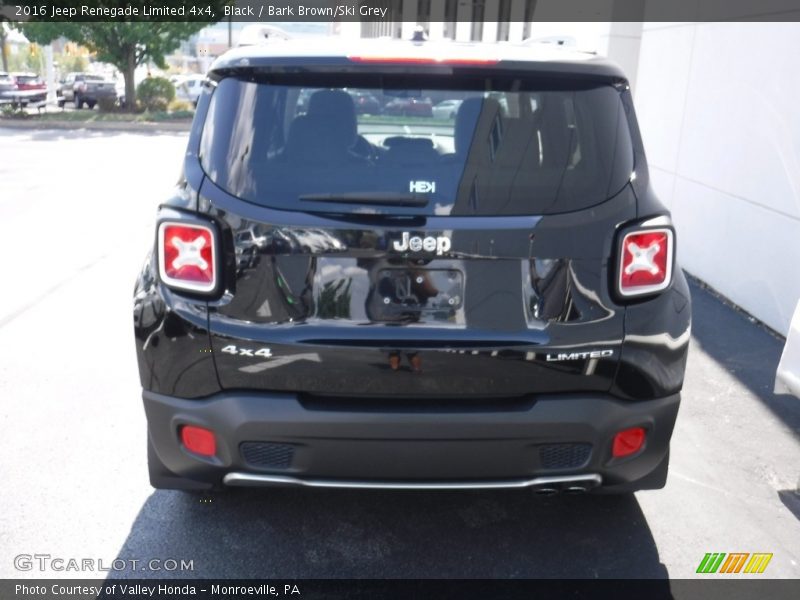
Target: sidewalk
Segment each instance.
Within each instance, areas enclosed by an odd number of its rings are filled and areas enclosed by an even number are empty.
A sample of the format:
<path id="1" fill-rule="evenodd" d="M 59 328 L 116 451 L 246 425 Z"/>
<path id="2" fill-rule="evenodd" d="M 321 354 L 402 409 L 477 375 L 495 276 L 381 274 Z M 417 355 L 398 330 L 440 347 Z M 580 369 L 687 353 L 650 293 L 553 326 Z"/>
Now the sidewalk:
<path id="1" fill-rule="evenodd" d="M 120 131 L 149 132 L 189 132 L 191 128 L 191 120 L 169 121 L 158 122 L 154 121 L 95 121 L 39 120 L 34 117 L 29 119 L 16 119 L 0 118 L 0 128 L 44 130 L 50 129 L 63 130 L 78 130 L 82 129 L 91 130 Z"/>
<path id="2" fill-rule="evenodd" d="M 48 104 L 43 111 L 36 109 L 25 109 L 26 117 L 0 117 L 0 127 L 19 129 L 90 130 L 148 132 L 188 132 L 191 128 L 192 118 L 164 118 L 160 120 L 144 120 L 143 114 L 103 113 L 95 110 L 87 111 L 76 111 L 57 108 L 55 104 Z"/>

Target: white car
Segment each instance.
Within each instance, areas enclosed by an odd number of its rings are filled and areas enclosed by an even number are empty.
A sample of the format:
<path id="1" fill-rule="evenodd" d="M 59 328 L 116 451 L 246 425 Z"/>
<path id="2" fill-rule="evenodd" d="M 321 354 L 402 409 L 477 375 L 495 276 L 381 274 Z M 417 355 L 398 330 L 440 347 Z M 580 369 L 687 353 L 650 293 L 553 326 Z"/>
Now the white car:
<path id="1" fill-rule="evenodd" d="M 796 307 L 786 340 L 782 356 L 777 370 L 774 391 L 777 394 L 792 394 L 800 398 L 800 300 Z"/>
<path id="2" fill-rule="evenodd" d="M 206 76 L 200 75 L 191 75 L 186 77 L 176 85 L 176 94 L 178 98 L 191 102 L 195 107 L 202 89 L 202 86 Z"/>
<path id="3" fill-rule="evenodd" d="M 433 117 L 439 119 L 454 119 L 463 100 L 452 99 L 450 100 L 445 100 L 433 106 L 432 111 Z"/>

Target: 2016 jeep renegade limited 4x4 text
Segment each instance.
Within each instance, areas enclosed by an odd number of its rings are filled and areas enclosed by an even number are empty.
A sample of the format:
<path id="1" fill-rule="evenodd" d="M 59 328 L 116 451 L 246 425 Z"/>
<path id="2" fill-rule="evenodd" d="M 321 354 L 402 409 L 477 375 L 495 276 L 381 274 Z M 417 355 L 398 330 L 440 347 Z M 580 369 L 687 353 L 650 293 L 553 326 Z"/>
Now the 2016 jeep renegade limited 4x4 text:
<path id="1" fill-rule="evenodd" d="M 676 238 L 668 210 L 654 197 L 627 81 L 620 69 L 600 58 L 549 47 L 364 41 L 352 46 L 289 41 L 231 51 L 214 62 L 199 101 L 177 191 L 159 207 L 153 248 L 136 283 L 134 313 L 137 353 L 147 419 L 150 478 L 156 488 L 194 489 L 266 485 L 408 488 L 530 488 L 541 493 L 653 489 L 666 484 L 670 440 L 679 406 L 690 327 L 690 300 L 686 281 L 676 262 Z"/>

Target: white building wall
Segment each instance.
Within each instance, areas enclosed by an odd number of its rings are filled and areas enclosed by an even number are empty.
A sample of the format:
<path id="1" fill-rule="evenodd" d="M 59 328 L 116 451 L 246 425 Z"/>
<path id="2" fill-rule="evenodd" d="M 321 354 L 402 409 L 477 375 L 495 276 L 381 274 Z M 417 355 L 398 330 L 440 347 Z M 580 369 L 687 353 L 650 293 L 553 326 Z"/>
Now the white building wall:
<path id="1" fill-rule="evenodd" d="M 784 335 L 800 293 L 800 71 L 796 62 L 800 55 L 800 23 L 651 23 L 643 25 L 635 99 L 654 187 L 663 202 L 671 209 L 678 233 L 680 262 L 684 268 Z"/>

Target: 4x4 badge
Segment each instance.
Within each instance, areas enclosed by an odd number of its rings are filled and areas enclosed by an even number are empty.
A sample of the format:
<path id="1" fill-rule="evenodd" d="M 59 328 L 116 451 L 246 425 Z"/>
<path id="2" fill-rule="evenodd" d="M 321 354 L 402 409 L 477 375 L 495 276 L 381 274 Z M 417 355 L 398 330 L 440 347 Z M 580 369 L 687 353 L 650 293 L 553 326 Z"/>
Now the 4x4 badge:
<path id="1" fill-rule="evenodd" d="M 267 348 L 254 349 L 238 347 L 234 345 L 229 345 L 222 348 L 220 352 L 240 356 L 271 358 L 272 356 L 271 350 Z"/>
<path id="2" fill-rule="evenodd" d="M 407 252 L 405 251 L 418 252 L 423 251 L 430 252 L 434 252 L 438 255 L 442 255 L 451 249 L 451 241 L 449 237 L 443 236 L 436 236 L 438 237 L 428 236 L 423 238 L 418 236 L 411 236 L 409 232 L 402 232 L 402 240 L 397 240 L 393 242 L 393 250 L 400 252 Z"/>

